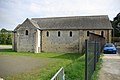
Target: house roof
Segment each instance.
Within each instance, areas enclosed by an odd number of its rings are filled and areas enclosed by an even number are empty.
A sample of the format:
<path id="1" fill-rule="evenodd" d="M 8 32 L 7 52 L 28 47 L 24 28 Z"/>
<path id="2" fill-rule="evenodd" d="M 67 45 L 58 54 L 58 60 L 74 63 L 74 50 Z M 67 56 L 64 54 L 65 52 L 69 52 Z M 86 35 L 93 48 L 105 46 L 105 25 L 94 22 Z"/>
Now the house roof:
<path id="1" fill-rule="evenodd" d="M 35 26 L 35 27 L 39 29 L 40 28 L 36 21 L 32 20 L 29 21 Z"/>
<path id="2" fill-rule="evenodd" d="M 103 15 L 99 16 L 80 16 L 66 17 L 58 17 L 44 18 L 32 18 L 31 21 L 35 23 L 37 26 L 38 28 L 38 25 L 40 29 L 113 29 L 109 20 L 108 16 L 106 15 Z"/>
<path id="3" fill-rule="evenodd" d="M 34 27 L 38 29 L 40 28 L 36 21 L 35 20 L 31 20 L 27 18 L 22 24 L 18 24 L 16 28 L 13 30 L 15 31 L 21 27 L 26 21 L 29 21 L 33 26 Z"/>
<path id="4" fill-rule="evenodd" d="M 15 27 L 14 31 L 18 29 L 21 25 L 22 24 L 18 24 L 16 28 Z"/>

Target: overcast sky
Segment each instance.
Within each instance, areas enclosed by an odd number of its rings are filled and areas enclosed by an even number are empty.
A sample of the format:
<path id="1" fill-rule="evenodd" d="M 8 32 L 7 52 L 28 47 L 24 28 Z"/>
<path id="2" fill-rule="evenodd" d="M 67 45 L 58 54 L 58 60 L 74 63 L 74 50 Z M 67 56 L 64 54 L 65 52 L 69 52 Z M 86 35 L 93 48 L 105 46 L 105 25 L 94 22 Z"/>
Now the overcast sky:
<path id="1" fill-rule="evenodd" d="M 47 17 L 51 17 L 68 16 L 82 16 L 99 15 L 108 15 L 111 21 L 120 11 L 120 0 L 0 0 L 0 29 L 3 28 L 10 29 L 8 30 L 13 30 L 17 25 L 22 23 L 26 18 L 32 18 L 39 17 L 37 18 Z"/>

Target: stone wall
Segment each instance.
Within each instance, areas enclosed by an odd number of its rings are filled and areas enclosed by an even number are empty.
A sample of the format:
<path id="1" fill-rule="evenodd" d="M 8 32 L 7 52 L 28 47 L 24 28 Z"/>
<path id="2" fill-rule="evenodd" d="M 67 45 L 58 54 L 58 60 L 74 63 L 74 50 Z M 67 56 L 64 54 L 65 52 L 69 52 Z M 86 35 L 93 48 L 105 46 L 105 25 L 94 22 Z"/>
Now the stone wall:
<path id="1" fill-rule="evenodd" d="M 111 37 L 112 33 L 110 32 L 113 30 L 85 30 L 87 34 L 87 31 L 100 35 L 101 35 L 102 31 L 103 31 L 103 37 L 105 38 L 105 42 L 111 42 Z"/>
<path id="2" fill-rule="evenodd" d="M 96 34 L 101 35 L 102 31 L 103 32 L 103 36 L 106 40 L 106 42 L 110 40 L 111 36 L 110 35 L 111 33 L 108 34 L 108 33 L 110 30 L 43 30 L 41 35 L 42 35 L 41 39 L 42 39 L 41 43 L 42 43 L 41 47 L 41 51 L 46 52 L 59 52 L 74 53 L 81 53 L 84 47 L 85 38 L 86 39 L 90 38 L 89 37 L 88 35 L 87 37 L 87 31 L 92 32 Z M 60 37 L 58 36 L 58 32 L 60 31 Z M 70 32 L 72 32 L 72 37 L 70 37 Z M 49 33 L 47 37 L 47 32 Z"/>
<path id="3" fill-rule="evenodd" d="M 45 52 L 62 52 L 73 53 L 74 52 L 78 53 L 79 51 L 79 46 L 81 46 L 80 43 L 80 37 L 79 30 L 74 30 L 76 31 L 73 30 L 48 30 L 49 34 L 49 36 L 47 36 L 47 30 L 43 31 L 42 32 L 42 51 Z M 70 31 L 72 32 L 72 36 L 70 38 Z M 58 32 L 60 31 L 60 36 L 58 36 Z"/>

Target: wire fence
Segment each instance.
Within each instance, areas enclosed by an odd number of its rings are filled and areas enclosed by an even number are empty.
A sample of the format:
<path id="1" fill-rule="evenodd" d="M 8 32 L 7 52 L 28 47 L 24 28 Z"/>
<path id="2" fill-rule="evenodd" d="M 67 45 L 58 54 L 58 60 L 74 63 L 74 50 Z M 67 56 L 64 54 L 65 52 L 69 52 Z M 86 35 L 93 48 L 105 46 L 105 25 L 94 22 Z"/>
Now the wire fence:
<path id="1" fill-rule="evenodd" d="M 96 63 L 98 62 L 100 55 L 101 47 L 103 46 L 99 45 L 101 44 L 95 41 L 93 41 L 85 40 L 85 80 L 91 80 L 92 75 L 94 72 L 96 68 Z"/>
<path id="2" fill-rule="evenodd" d="M 96 64 L 98 61 L 100 57 L 100 53 L 103 45 L 99 42 L 95 41 L 87 40 L 85 40 L 85 80 L 91 80 L 93 74 L 96 68 Z M 65 80 L 65 76 L 63 67 L 61 68 L 60 68 L 56 74 L 50 79 L 52 80 Z"/>

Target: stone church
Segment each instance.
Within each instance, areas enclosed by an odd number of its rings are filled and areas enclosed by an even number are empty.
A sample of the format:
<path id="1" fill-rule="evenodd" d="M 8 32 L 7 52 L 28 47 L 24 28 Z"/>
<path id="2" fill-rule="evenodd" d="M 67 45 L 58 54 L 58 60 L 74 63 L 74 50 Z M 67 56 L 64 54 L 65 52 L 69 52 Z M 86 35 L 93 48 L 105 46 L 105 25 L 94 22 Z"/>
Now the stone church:
<path id="1" fill-rule="evenodd" d="M 91 32 L 96 33 L 94 34 L 102 35 L 105 39 L 106 42 L 111 42 L 111 34 L 112 28 L 111 24 L 107 15 L 103 15 L 99 16 L 80 16 L 62 17 L 58 17 L 40 18 L 36 18 L 28 19 L 28 18 L 21 24 L 20 24 L 14 29 L 13 34 L 13 50 L 17 51 L 18 52 L 33 52 L 37 53 L 44 52 L 57 52 L 74 53 L 79 53 L 83 50 L 82 49 L 86 38 L 87 40 L 89 37 L 88 33 Z"/>

